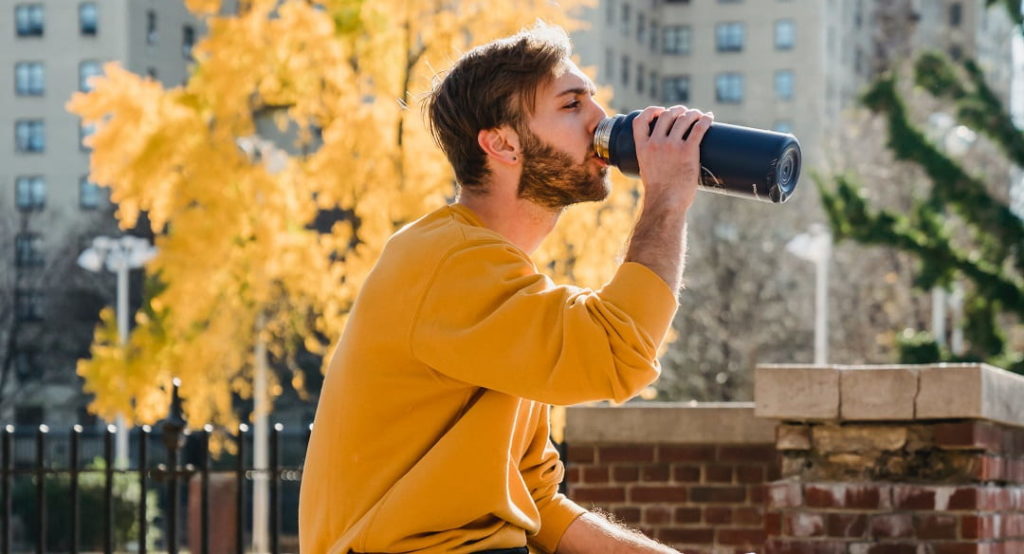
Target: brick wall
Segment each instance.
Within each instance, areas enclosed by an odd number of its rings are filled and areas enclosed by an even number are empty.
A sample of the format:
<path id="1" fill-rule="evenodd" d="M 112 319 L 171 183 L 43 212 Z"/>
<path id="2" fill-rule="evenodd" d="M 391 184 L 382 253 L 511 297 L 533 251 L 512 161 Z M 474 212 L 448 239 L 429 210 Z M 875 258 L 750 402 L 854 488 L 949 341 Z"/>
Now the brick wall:
<path id="1" fill-rule="evenodd" d="M 778 478 L 779 466 L 774 445 L 672 444 L 577 444 L 569 446 L 568 457 L 569 496 L 585 507 L 599 509 L 651 537 L 689 553 L 743 553 L 759 550 L 766 539 L 764 506 L 765 482 Z"/>
<path id="2" fill-rule="evenodd" d="M 916 424 L 781 424 L 778 446 L 784 455 L 785 478 L 768 486 L 768 512 L 777 515 L 782 525 L 772 531 L 764 550 L 770 554 L 905 554 L 1024 554 L 1024 429 L 983 420 Z"/>

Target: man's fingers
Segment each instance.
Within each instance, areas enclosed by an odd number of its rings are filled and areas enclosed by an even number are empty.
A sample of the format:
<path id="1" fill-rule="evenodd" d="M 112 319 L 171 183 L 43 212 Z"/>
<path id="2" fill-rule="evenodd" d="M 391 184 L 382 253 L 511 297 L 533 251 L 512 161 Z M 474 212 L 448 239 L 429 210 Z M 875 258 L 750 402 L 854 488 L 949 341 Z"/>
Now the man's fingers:
<path id="1" fill-rule="evenodd" d="M 699 145 L 703 137 L 712 124 L 714 118 L 713 113 L 709 112 L 702 115 L 694 125 L 685 142 Z"/>
<path id="2" fill-rule="evenodd" d="M 690 109 L 683 113 L 676 121 L 669 135 L 670 140 L 675 141 L 682 140 L 684 133 L 704 114 L 698 110 Z"/>
<path id="3" fill-rule="evenodd" d="M 648 143 L 649 139 L 651 121 L 665 112 L 665 108 L 653 106 L 650 106 L 643 110 L 632 122 L 634 138 L 634 143 L 637 145 Z"/>
<path id="4" fill-rule="evenodd" d="M 673 127 L 674 122 L 688 109 L 684 106 L 677 105 L 669 108 L 659 117 L 654 129 L 651 133 L 651 136 L 661 138 L 667 137 Z"/>

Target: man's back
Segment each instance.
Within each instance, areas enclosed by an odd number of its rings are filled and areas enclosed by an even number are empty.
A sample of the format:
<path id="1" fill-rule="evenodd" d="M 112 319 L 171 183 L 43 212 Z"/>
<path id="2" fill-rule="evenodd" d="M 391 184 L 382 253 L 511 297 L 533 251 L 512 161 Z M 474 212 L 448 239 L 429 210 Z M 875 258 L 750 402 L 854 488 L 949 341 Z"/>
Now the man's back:
<path id="1" fill-rule="evenodd" d="M 325 378 L 304 472 L 300 508 L 300 535 L 303 552 L 476 551 L 525 545 L 528 537 L 543 549 L 553 550 L 563 530 L 583 510 L 555 492 L 563 470 L 548 440 L 547 402 L 568 403 L 599 398 L 627 398 L 657 376 L 654 354 L 675 309 L 674 296 L 657 276 L 637 264 L 628 264 L 604 294 L 557 286 L 536 272 L 527 256 L 496 233 L 483 228 L 469 209 L 458 205 L 441 208 L 393 236 L 360 294 Z M 632 298 L 642 289 L 648 299 Z"/>

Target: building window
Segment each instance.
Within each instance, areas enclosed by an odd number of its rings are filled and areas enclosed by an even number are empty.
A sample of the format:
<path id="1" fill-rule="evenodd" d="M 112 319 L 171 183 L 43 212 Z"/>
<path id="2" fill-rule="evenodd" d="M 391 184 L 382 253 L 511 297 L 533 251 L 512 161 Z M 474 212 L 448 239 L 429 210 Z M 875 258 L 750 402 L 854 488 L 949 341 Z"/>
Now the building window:
<path id="1" fill-rule="evenodd" d="M 192 55 L 192 50 L 195 43 L 195 29 L 190 25 L 183 25 L 182 54 L 185 59 L 191 59 Z"/>
<path id="2" fill-rule="evenodd" d="M 622 13 L 621 20 L 622 30 L 624 35 L 629 36 L 631 29 L 631 10 L 632 6 L 627 3 L 622 3 Z"/>
<path id="3" fill-rule="evenodd" d="M 96 4 L 93 2 L 84 2 L 79 5 L 79 18 L 80 32 L 82 36 L 96 36 L 98 31 L 98 16 Z"/>
<path id="4" fill-rule="evenodd" d="M 638 95 L 639 94 L 643 95 L 646 91 L 645 79 L 646 77 L 646 71 L 645 67 L 643 63 L 638 63 L 637 70 L 637 78 L 636 82 Z"/>
<path id="5" fill-rule="evenodd" d="M 89 181 L 87 176 L 81 176 L 79 186 L 79 200 L 80 208 L 84 210 L 93 210 L 99 208 L 104 199 L 104 193 L 98 185 Z"/>
<path id="6" fill-rule="evenodd" d="M 721 103 L 741 103 L 743 99 L 744 78 L 742 74 L 738 73 L 721 73 L 716 76 L 716 100 Z"/>
<path id="7" fill-rule="evenodd" d="M 611 82 L 614 78 L 615 71 L 614 70 L 615 55 L 611 48 L 607 48 L 605 52 L 605 64 L 606 74 L 605 81 Z"/>
<path id="8" fill-rule="evenodd" d="M 630 58 L 623 54 L 621 62 L 621 81 L 623 85 L 629 85 L 629 80 Z"/>
<path id="9" fill-rule="evenodd" d="M 45 181 L 42 176 L 20 176 L 16 178 L 15 194 L 16 196 L 16 204 L 19 210 L 26 211 L 42 210 L 45 206 L 46 192 Z"/>
<path id="10" fill-rule="evenodd" d="M 691 52 L 692 32 L 690 26 L 677 25 L 673 26 L 666 26 L 663 30 L 663 39 L 662 46 L 664 54 L 688 54 Z"/>
<path id="11" fill-rule="evenodd" d="M 792 70 L 777 70 L 774 76 L 774 87 L 777 100 L 792 100 L 794 95 L 794 74 Z"/>
<path id="12" fill-rule="evenodd" d="M 42 240 L 39 235 L 32 233 L 19 233 L 15 238 L 16 267 L 37 267 L 43 265 L 43 258 L 41 248 L 42 244 Z"/>
<path id="13" fill-rule="evenodd" d="M 743 23 L 735 22 L 729 23 L 721 23 L 716 25 L 716 47 L 719 52 L 738 52 L 743 50 L 744 36 L 744 27 Z"/>
<path id="14" fill-rule="evenodd" d="M 19 427 L 36 428 L 44 422 L 44 409 L 41 405 L 23 406 L 15 406 L 14 411 L 14 426 Z"/>
<path id="15" fill-rule="evenodd" d="M 15 65 L 16 80 L 16 94 L 20 96 L 42 96 L 45 91 L 45 86 L 44 65 L 40 62 L 20 62 Z"/>
<path id="16" fill-rule="evenodd" d="M 615 23 L 615 4 L 614 0 L 606 0 L 606 23 L 609 28 Z"/>
<path id="17" fill-rule="evenodd" d="M 44 36 L 44 8 L 42 4 L 23 4 L 15 7 L 15 15 L 16 33 L 18 37 Z"/>
<path id="18" fill-rule="evenodd" d="M 659 97 L 659 90 L 660 82 L 658 74 L 656 71 L 651 71 L 650 76 L 650 89 L 649 93 L 651 98 L 657 99 L 661 97 Z"/>
<path id="19" fill-rule="evenodd" d="M 157 20 L 157 16 L 156 12 L 152 10 L 148 10 L 146 13 L 146 41 L 148 45 L 154 45 L 158 42 Z"/>
<path id="20" fill-rule="evenodd" d="M 86 140 L 95 133 L 95 124 L 87 124 L 81 121 L 79 125 L 80 143 L 80 150 L 84 152 L 91 152 L 91 146 L 86 144 Z"/>
<path id="21" fill-rule="evenodd" d="M 147 77 L 153 80 L 158 80 L 158 73 L 157 68 L 149 66 L 151 67 L 147 67 L 146 72 Z"/>
<path id="22" fill-rule="evenodd" d="M 953 27 L 957 27 L 961 25 L 962 21 L 962 4 L 959 2 L 954 2 L 949 7 L 949 25 Z"/>
<path id="23" fill-rule="evenodd" d="M 102 68 L 100 62 L 93 60 L 89 60 L 79 63 L 79 90 L 83 92 L 90 92 L 93 88 L 90 82 L 91 78 L 102 74 Z"/>
<path id="24" fill-rule="evenodd" d="M 663 85 L 663 101 L 669 105 L 689 102 L 690 86 L 690 81 L 689 76 L 673 76 L 664 78 Z"/>
<path id="25" fill-rule="evenodd" d="M 787 120 L 779 120 L 774 123 L 772 129 L 775 131 L 781 133 L 792 133 L 793 126 L 791 121 Z"/>
<path id="26" fill-rule="evenodd" d="M 774 41 L 776 50 L 789 50 L 794 48 L 795 44 L 795 21 L 788 19 L 775 21 L 774 36 Z"/>
<path id="27" fill-rule="evenodd" d="M 40 364 L 38 362 L 38 350 L 18 350 L 14 356 L 14 365 L 15 373 L 19 382 L 24 383 L 41 381 L 42 373 Z"/>
<path id="28" fill-rule="evenodd" d="M 650 31 L 650 49 L 653 53 L 658 51 L 659 25 L 652 20 Z"/>
<path id="29" fill-rule="evenodd" d="M 40 153 L 45 151 L 45 132 L 43 119 L 34 119 L 30 120 L 24 119 L 16 121 L 15 129 L 16 137 L 16 150 L 20 153 Z"/>
<path id="30" fill-rule="evenodd" d="M 638 13 L 637 20 L 637 42 L 643 46 L 647 41 L 647 21 L 645 13 Z"/>
<path id="31" fill-rule="evenodd" d="M 949 47 L 948 51 L 950 58 L 955 61 L 960 61 L 963 56 L 963 51 L 961 45 L 954 44 Z"/>
<path id="32" fill-rule="evenodd" d="M 42 320 L 44 315 L 44 296 L 42 292 L 37 290 L 21 289 L 16 289 L 15 300 L 15 311 L 16 319 L 20 322 L 29 322 Z"/>

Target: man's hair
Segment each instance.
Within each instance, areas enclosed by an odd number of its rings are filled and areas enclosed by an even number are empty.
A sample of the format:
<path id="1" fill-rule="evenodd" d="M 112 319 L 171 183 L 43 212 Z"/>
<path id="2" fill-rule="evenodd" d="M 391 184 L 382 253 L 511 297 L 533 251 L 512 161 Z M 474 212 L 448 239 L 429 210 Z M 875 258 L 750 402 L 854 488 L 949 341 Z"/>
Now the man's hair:
<path id="1" fill-rule="evenodd" d="M 537 89 L 554 75 L 555 69 L 571 56 L 571 45 L 564 29 L 539 22 L 533 27 L 510 37 L 479 46 L 464 55 L 432 90 L 428 103 L 430 128 L 436 142 L 446 155 L 454 170 L 456 179 L 461 186 L 479 191 L 490 173 L 486 164 L 486 155 L 478 143 L 478 134 L 482 130 L 508 125 L 517 130 L 525 128 L 526 117 L 535 110 Z"/>

